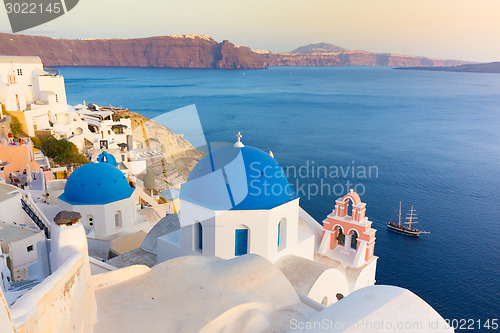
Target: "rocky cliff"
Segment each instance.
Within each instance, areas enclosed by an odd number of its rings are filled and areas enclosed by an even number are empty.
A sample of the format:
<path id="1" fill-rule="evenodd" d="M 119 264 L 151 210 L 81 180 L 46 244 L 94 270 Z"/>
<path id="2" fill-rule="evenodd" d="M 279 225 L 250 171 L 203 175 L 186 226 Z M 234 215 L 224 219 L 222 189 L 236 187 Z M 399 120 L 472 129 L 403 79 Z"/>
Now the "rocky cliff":
<path id="1" fill-rule="evenodd" d="M 47 37 L 0 33 L 0 55 L 39 55 L 46 66 L 109 66 L 142 67 L 202 68 L 224 68 L 228 69 L 247 68 L 262 68 L 262 61 L 259 55 L 246 48 L 237 47 L 228 41 L 218 43 L 210 37 L 202 35 L 164 36 L 158 37 L 131 39 L 93 39 L 85 40 L 55 39 Z"/>
<path id="2" fill-rule="evenodd" d="M 201 35 L 181 35 L 131 39 L 90 39 L 86 40 L 56 39 L 47 37 L 0 33 L 0 55 L 39 55 L 46 66 L 108 66 L 143 67 L 198 68 L 241 69 L 254 69 L 269 66 L 331 66 L 354 65 L 411 66 L 453 66 L 465 63 L 464 61 L 445 60 L 390 54 L 383 54 L 349 50 L 334 45 L 323 43 L 305 46 L 288 53 L 275 53 L 252 50 L 245 46 L 237 46 L 228 41 L 218 42 L 209 36 Z"/>
<path id="3" fill-rule="evenodd" d="M 164 180 L 165 176 L 170 185 L 176 187 L 180 184 L 186 181 L 192 169 L 196 164 L 205 154 L 195 148 L 184 138 L 182 134 L 176 134 L 170 129 L 165 126 L 132 111 L 127 110 L 125 111 L 114 111 L 117 116 L 131 118 L 132 132 L 134 141 L 142 147 L 147 149 L 142 149 L 138 146 L 138 151 L 161 151 L 163 154 L 146 158 L 148 167 L 155 176 L 155 182 L 158 186 L 155 188 L 163 190 L 165 184 Z M 161 159 L 164 159 L 164 166 Z M 146 145 L 146 138 L 148 142 Z"/>
<path id="4" fill-rule="evenodd" d="M 265 66 L 332 66 L 355 65 L 384 66 L 452 66 L 464 64 L 464 61 L 453 60 L 435 59 L 430 58 L 391 54 L 370 53 L 372 52 L 346 50 L 346 51 L 327 53 L 270 53 L 262 55 Z"/>
<path id="5" fill-rule="evenodd" d="M 444 67 L 440 66 L 436 67 L 398 67 L 394 69 L 417 70 L 442 71 L 457 72 L 485 73 L 496 73 L 500 74 L 500 62 L 490 62 L 492 63 L 468 64 L 456 66 Z"/>

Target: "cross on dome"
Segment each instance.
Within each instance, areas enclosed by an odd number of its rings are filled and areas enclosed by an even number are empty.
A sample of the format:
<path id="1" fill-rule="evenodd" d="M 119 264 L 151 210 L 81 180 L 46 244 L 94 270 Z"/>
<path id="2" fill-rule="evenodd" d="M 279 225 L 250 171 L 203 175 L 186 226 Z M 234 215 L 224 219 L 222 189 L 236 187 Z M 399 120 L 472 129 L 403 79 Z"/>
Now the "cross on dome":
<path id="1" fill-rule="evenodd" d="M 236 136 L 237 137 L 237 141 L 234 145 L 234 147 L 236 147 L 240 148 L 244 147 L 244 145 L 241 141 L 242 136 L 241 133 L 242 132 L 238 132 Z"/>

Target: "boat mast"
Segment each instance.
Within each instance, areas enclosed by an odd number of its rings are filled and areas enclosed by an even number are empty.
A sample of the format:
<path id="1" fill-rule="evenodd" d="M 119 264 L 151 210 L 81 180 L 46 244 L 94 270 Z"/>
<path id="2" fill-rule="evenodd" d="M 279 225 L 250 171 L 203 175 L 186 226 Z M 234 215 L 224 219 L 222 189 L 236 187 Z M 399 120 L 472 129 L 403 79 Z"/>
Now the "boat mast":
<path id="1" fill-rule="evenodd" d="M 414 216 L 415 209 L 414 211 L 413 206 L 412 204 L 408 217 L 407 215 L 406 220 L 408 220 L 408 222 L 404 222 L 410 226 L 407 227 L 411 228 L 411 224 L 414 223 L 418 223 L 412 221 L 418 219 L 416 218 L 418 217 Z"/>
<path id="2" fill-rule="evenodd" d="M 399 213 L 398 215 L 399 221 L 398 225 L 401 226 L 401 200 L 400 202 L 399 209 Z"/>

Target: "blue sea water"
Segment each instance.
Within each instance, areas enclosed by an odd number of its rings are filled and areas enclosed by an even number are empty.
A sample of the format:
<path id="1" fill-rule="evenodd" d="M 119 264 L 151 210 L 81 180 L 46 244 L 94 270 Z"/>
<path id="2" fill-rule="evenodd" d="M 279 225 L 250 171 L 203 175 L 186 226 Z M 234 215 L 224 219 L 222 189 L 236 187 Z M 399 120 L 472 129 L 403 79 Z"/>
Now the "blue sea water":
<path id="1" fill-rule="evenodd" d="M 302 193 L 301 206 L 320 222 L 332 211 L 340 190 L 347 191 L 346 180 L 356 185 L 367 205 L 367 215 L 377 230 L 375 252 L 379 258 L 376 278 L 378 284 L 389 284 L 408 288 L 426 301 L 446 319 L 472 319 L 484 323 L 487 319 L 500 318 L 500 208 L 500 75 L 395 70 L 387 67 L 287 67 L 240 71 L 125 68 L 69 68 L 60 68 L 65 78 L 69 104 L 77 104 L 84 100 L 103 105 L 123 106 L 149 117 L 191 104 L 196 104 L 206 137 L 211 141 L 234 141 L 236 132 L 242 131 L 244 143 L 267 151 L 272 150 L 276 159 L 286 168 L 308 165 L 309 175 L 305 179 L 290 173 L 290 180 Z M 431 232 L 416 239 L 389 232 L 386 228 L 387 220 L 395 218 L 400 200 L 405 211 L 414 205 L 420 218 L 419 228 Z M 329 168 L 328 176 L 312 177 L 312 164 Z M 329 167 L 338 167 L 340 174 L 336 178 Z M 312 195 L 316 188 L 324 194 Z M 349 170 L 346 178 L 342 174 L 342 170 Z M 367 174 L 359 173 L 366 168 Z"/>

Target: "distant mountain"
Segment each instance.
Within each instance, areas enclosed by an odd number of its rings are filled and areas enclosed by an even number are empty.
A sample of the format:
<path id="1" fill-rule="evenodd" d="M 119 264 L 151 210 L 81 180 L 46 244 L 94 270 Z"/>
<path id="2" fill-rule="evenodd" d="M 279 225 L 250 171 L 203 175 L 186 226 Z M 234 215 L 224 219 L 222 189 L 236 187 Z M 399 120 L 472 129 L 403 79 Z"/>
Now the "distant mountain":
<path id="1" fill-rule="evenodd" d="M 420 70 L 437 71 L 462 72 L 488 73 L 500 73 L 500 62 L 490 62 L 492 63 L 469 64 L 454 66 L 444 67 L 440 66 L 436 67 L 399 67 L 394 69 Z"/>
<path id="2" fill-rule="evenodd" d="M 319 43 L 315 44 L 311 44 L 304 46 L 298 48 L 288 53 L 294 54 L 298 53 L 303 54 L 326 53 L 337 53 L 342 52 L 347 50 L 343 48 L 336 45 L 325 43 Z"/>
<path id="3" fill-rule="evenodd" d="M 236 45 L 226 40 L 219 42 L 206 35 L 179 35 L 129 39 L 57 39 L 40 36 L 0 33 L 0 55 L 40 56 L 45 66 L 87 66 L 197 68 L 236 69 L 256 69 L 271 66 L 335 66 L 350 65 L 415 66 L 451 66 L 464 64 L 464 61 L 433 59 L 429 58 L 348 50 L 335 45 L 323 43 L 313 44 L 298 48 L 290 53 L 274 53 L 266 51 L 254 51 L 243 45 Z"/>

